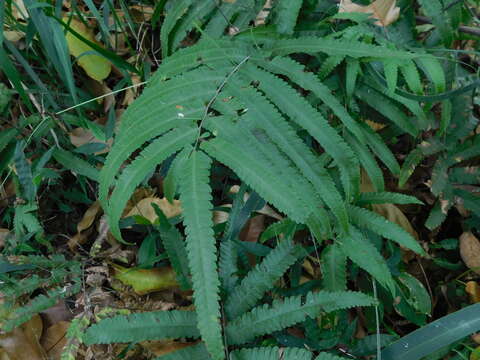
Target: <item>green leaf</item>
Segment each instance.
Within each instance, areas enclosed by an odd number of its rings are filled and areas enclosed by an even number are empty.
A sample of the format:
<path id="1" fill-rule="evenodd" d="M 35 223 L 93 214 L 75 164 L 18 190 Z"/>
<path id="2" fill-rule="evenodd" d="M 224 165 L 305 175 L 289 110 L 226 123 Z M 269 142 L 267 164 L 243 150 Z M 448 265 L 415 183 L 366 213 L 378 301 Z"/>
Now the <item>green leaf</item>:
<path id="1" fill-rule="evenodd" d="M 169 37 L 170 33 L 173 29 L 178 19 L 179 19 L 186 13 L 190 6 L 193 0 L 174 0 L 168 2 L 165 7 L 166 11 L 166 14 L 161 28 L 160 37 L 163 58 L 166 58 L 169 54 L 170 50 Z"/>
<path id="2" fill-rule="evenodd" d="M 324 288 L 328 291 L 344 291 L 347 287 L 347 268 L 346 257 L 340 246 L 337 244 L 333 244 L 325 247 L 321 255 L 321 260 L 322 282 Z"/>
<path id="3" fill-rule="evenodd" d="M 94 181 L 98 181 L 99 176 L 99 172 L 96 168 L 91 165 L 86 161 L 74 155 L 70 152 L 57 148 L 53 154 L 54 159 L 62 165 L 69 170 L 73 172 L 87 177 Z"/>
<path id="4" fill-rule="evenodd" d="M 212 160 L 202 152 L 194 151 L 185 162 L 180 183 L 180 200 L 182 204 L 186 234 L 186 246 L 194 293 L 194 302 L 198 318 L 198 328 L 208 350 L 214 359 L 224 359 L 224 354 L 222 331 L 220 320 L 219 288 L 220 283 L 217 271 L 216 241 L 214 237 L 212 216 L 211 191 L 209 184 L 209 171 Z"/>
<path id="5" fill-rule="evenodd" d="M 70 54 L 76 58 L 79 65 L 84 69 L 88 76 L 97 81 L 102 81 L 109 76 L 111 69 L 111 62 L 106 58 L 96 53 L 94 49 L 84 42 L 69 32 L 67 32 L 66 39 L 70 53 Z M 87 28 L 85 24 L 73 17 L 69 23 L 70 27 L 85 38 L 93 42 L 96 42 L 93 32 Z"/>
<path id="6" fill-rule="evenodd" d="M 33 182 L 32 171 L 30 164 L 28 163 L 24 153 L 24 149 L 26 146 L 24 141 L 18 141 L 16 145 L 14 160 L 16 171 L 22 190 L 21 195 L 26 201 L 31 202 L 35 201 L 36 188 Z"/>
<path id="7" fill-rule="evenodd" d="M 475 304 L 466 307 L 456 312 L 452 313 L 414 331 L 388 346 L 382 352 L 382 360 L 418 360 L 430 354 L 471 334 L 480 330 L 480 318 L 478 315 L 480 311 L 480 304 Z"/>

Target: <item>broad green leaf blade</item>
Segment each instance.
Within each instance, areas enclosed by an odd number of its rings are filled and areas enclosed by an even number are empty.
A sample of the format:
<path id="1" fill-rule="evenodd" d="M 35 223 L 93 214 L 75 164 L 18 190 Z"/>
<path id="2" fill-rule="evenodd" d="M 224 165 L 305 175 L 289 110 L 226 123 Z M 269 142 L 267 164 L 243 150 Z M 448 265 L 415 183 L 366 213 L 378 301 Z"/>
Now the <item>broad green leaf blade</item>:
<path id="1" fill-rule="evenodd" d="M 399 340 L 388 346 L 382 352 L 382 360 L 418 360 L 430 354 L 471 334 L 480 330 L 480 304 L 474 304 L 439 319 L 405 336 Z"/>
<path id="2" fill-rule="evenodd" d="M 198 327 L 209 352 L 215 360 L 224 359 L 224 350 L 222 332 L 220 321 L 219 287 L 220 283 L 217 271 L 217 256 L 216 241 L 213 230 L 211 189 L 209 185 L 209 172 L 212 160 L 202 152 L 195 150 L 185 162 L 182 171 L 183 175 L 180 180 L 180 199 L 182 204 L 186 234 L 186 246 L 194 292 L 194 302 L 198 318 Z"/>
<path id="3" fill-rule="evenodd" d="M 312 356 L 312 353 L 304 349 L 297 348 L 293 347 L 286 348 L 270 347 L 260 347 L 256 348 L 248 348 L 239 350 L 232 352 L 230 360 L 276 360 L 280 359 L 285 360 L 311 360 Z"/>
<path id="4" fill-rule="evenodd" d="M 71 152 L 57 148 L 53 154 L 54 159 L 62 165 L 69 170 L 73 172 L 87 177 L 94 181 L 98 181 L 99 175 L 99 171 L 94 167 L 86 161 L 72 154 Z"/>

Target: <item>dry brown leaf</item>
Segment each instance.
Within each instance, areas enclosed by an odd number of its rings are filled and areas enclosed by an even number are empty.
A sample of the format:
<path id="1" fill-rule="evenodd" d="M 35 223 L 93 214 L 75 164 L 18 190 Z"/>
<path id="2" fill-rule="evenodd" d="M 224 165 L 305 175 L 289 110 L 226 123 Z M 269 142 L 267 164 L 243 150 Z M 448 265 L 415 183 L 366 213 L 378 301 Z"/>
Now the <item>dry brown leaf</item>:
<path id="1" fill-rule="evenodd" d="M 95 137 L 91 131 L 83 128 L 75 128 L 69 133 L 69 137 L 71 142 L 75 147 L 79 147 L 86 144 L 95 143 L 99 143 L 107 145 L 104 149 L 95 153 L 95 155 L 98 155 L 106 153 L 109 151 L 114 140 L 110 139 L 106 142 L 100 140 Z"/>
<path id="2" fill-rule="evenodd" d="M 463 260 L 467 267 L 476 273 L 480 275 L 480 241 L 470 232 L 464 232 L 460 237 L 460 254 Z"/>
<path id="3" fill-rule="evenodd" d="M 162 211 L 167 218 L 171 218 L 180 215 L 182 211 L 181 209 L 181 205 L 179 200 L 173 200 L 173 205 L 165 198 L 149 197 L 141 200 L 127 213 L 126 217 L 132 216 L 139 215 L 147 219 L 152 223 L 158 218 L 152 205 L 152 203 L 156 204 Z"/>
<path id="4" fill-rule="evenodd" d="M 26 359 L 31 360 L 44 360 L 48 358 L 44 350 L 40 345 L 39 340 L 41 336 L 43 325 L 40 317 L 38 314 L 34 316 L 27 322 L 16 328 L 12 331 L 8 333 L 0 335 L 0 346 L 8 355 L 11 360 L 22 360 Z"/>
<path id="5" fill-rule="evenodd" d="M 166 267 L 149 269 L 127 268 L 114 264 L 113 263 L 114 273 L 114 278 L 121 281 L 123 284 L 131 286 L 137 294 L 144 295 L 153 292 L 178 288 L 179 286 L 176 279 L 176 275 L 174 271 L 171 267 Z"/>
<path id="6" fill-rule="evenodd" d="M 134 101 L 138 94 L 139 88 L 139 86 L 142 82 L 141 78 L 137 75 L 132 74 L 131 77 L 132 85 L 138 85 L 130 88 L 125 91 L 125 95 L 123 100 L 121 104 L 127 107 Z"/>
<path id="7" fill-rule="evenodd" d="M 68 245 L 71 250 L 73 250 L 79 245 L 81 245 L 86 242 L 86 241 L 93 230 L 92 226 L 97 216 L 102 213 L 102 209 L 99 201 L 97 200 L 90 206 L 84 214 L 83 218 L 77 225 L 77 234 L 72 237 L 68 242 Z"/>
<path id="8" fill-rule="evenodd" d="M 7 238 L 10 234 L 10 230 L 4 228 L 0 228 L 0 248 L 3 248 L 5 246 L 5 242 Z"/>
<path id="9" fill-rule="evenodd" d="M 258 215 L 249 219 L 241 231 L 238 238 L 242 241 L 251 242 L 257 242 L 261 234 L 265 229 L 265 215 Z"/>
<path id="10" fill-rule="evenodd" d="M 159 341 L 154 341 L 142 342 L 141 345 L 157 357 L 162 356 L 175 351 L 190 346 L 195 345 L 195 343 L 184 343 L 175 341 L 167 340 L 161 340 Z"/>
<path id="11" fill-rule="evenodd" d="M 46 329 L 46 330 L 41 339 L 41 344 L 44 349 L 47 353 L 49 360 L 60 360 L 63 349 L 67 342 L 66 333 L 69 326 L 71 322 L 64 321 L 60 321 Z"/>
<path id="12" fill-rule="evenodd" d="M 480 285 L 475 281 L 470 281 L 466 283 L 465 288 L 466 293 L 468 293 L 470 297 L 471 302 L 476 303 L 480 302 Z"/>
<path id="13" fill-rule="evenodd" d="M 400 12 L 400 8 L 396 6 L 396 0 L 377 0 L 366 6 L 360 5 L 354 3 L 350 0 L 341 0 L 339 7 L 339 13 L 350 13 L 354 12 L 361 13 L 372 14 L 370 17 L 378 20 L 374 23 L 379 26 L 387 26 L 391 24 L 397 20 L 399 16 Z"/>

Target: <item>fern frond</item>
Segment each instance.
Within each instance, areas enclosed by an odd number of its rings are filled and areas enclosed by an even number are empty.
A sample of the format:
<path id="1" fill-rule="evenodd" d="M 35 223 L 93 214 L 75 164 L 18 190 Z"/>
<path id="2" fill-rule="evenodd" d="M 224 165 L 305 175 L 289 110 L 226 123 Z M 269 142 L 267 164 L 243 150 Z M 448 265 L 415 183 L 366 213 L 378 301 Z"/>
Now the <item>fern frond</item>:
<path id="1" fill-rule="evenodd" d="M 280 0 L 275 3 L 276 18 L 274 22 L 276 26 L 277 31 L 282 34 L 293 34 L 293 32 L 300 10 L 302 6 L 303 0 Z"/>
<path id="2" fill-rule="evenodd" d="M 387 84 L 387 86 L 389 93 L 393 94 L 395 91 L 397 86 L 398 76 L 399 62 L 394 59 L 389 59 L 385 61 L 384 62 L 384 72 Z"/>
<path id="3" fill-rule="evenodd" d="M 363 86 L 357 88 L 355 95 L 371 107 L 391 121 L 401 129 L 406 132 L 415 137 L 417 136 L 418 130 L 409 118 L 405 115 L 403 111 L 396 106 L 397 105 L 379 92 L 372 88 Z"/>
<path id="4" fill-rule="evenodd" d="M 70 286 L 59 287 L 49 290 L 46 295 L 41 294 L 35 297 L 28 303 L 16 309 L 9 314 L 8 315 L 9 318 L 2 322 L 2 330 L 10 333 L 10 331 L 31 319 L 35 315 L 53 306 L 62 298 L 66 298 L 78 293 L 81 289 L 81 283 L 77 282 Z"/>
<path id="5" fill-rule="evenodd" d="M 361 141 L 366 142 L 363 132 L 359 125 L 350 115 L 345 109 L 345 108 L 331 92 L 329 88 L 321 82 L 319 78 L 314 73 L 307 71 L 303 65 L 288 57 L 275 57 L 272 61 L 268 62 L 262 60 L 252 59 L 252 62 L 257 64 L 261 67 L 274 73 L 283 75 L 288 77 L 292 82 L 297 84 L 304 89 L 310 91 L 329 107 L 344 125 L 348 129 Z"/>
<path id="6" fill-rule="evenodd" d="M 343 357 L 336 356 L 325 352 L 321 352 L 314 360 L 347 360 L 347 358 Z"/>
<path id="7" fill-rule="evenodd" d="M 350 228 L 350 233 L 341 237 L 338 241 L 342 251 L 356 264 L 361 268 L 365 270 L 369 273 L 385 287 L 393 293 L 395 286 L 389 269 L 384 258 L 371 242 L 358 230 L 352 226 Z"/>
<path id="8" fill-rule="evenodd" d="M 185 15 L 178 23 L 176 27 L 172 31 L 172 44 L 171 48 L 174 50 L 177 49 L 180 43 L 185 37 L 189 31 L 194 29 L 202 24 L 205 18 L 214 11 L 217 5 L 215 1 L 201 1 L 197 2 L 194 2 L 193 5 Z"/>
<path id="9" fill-rule="evenodd" d="M 303 53 L 312 54 L 321 52 L 330 55 L 339 55 L 348 56 L 356 58 L 366 57 L 371 58 L 371 57 L 385 59 L 389 58 L 400 59 L 412 59 L 420 56 L 416 54 L 404 51 L 392 50 L 382 46 L 372 45 L 356 41 L 329 39 L 318 37 L 302 37 L 293 39 L 283 39 L 275 41 L 271 47 L 266 48 L 275 55 L 286 55 L 294 53 Z"/>
<path id="10" fill-rule="evenodd" d="M 415 239 L 406 231 L 398 225 L 369 210 L 351 205 L 348 209 L 353 222 L 360 226 L 367 228 L 373 232 L 396 242 L 400 245 L 405 247 L 419 254 L 424 255 L 425 253 L 423 249 Z"/>
<path id="11" fill-rule="evenodd" d="M 219 138 L 202 143 L 201 148 L 205 150 L 208 154 L 232 169 L 244 182 L 254 189 L 267 201 L 289 216 L 296 222 L 303 223 L 309 215 L 304 212 L 304 205 L 294 198 L 292 202 L 291 190 L 288 185 L 267 167 L 261 166 L 258 162 L 256 157 L 252 156 L 248 153 L 244 152 L 242 148 L 236 145 Z"/>
<path id="12" fill-rule="evenodd" d="M 224 359 L 222 332 L 220 321 L 219 289 L 220 283 L 217 272 L 216 243 L 213 230 L 211 195 L 211 189 L 209 185 L 209 171 L 211 163 L 211 159 L 200 151 L 194 151 L 185 162 L 180 183 L 180 199 L 182 204 L 186 236 L 186 246 L 194 294 L 194 302 L 198 318 L 198 327 L 208 350 L 214 359 Z"/>
<path id="13" fill-rule="evenodd" d="M 411 91 L 418 95 L 423 94 L 423 88 L 419 73 L 417 68 L 415 64 L 412 60 L 408 60 L 403 62 L 400 67 L 400 71 L 402 74 L 404 79 Z"/>
<path id="14" fill-rule="evenodd" d="M 384 204 L 388 203 L 399 204 L 416 204 L 423 205 L 423 202 L 417 199 L 416 197 L 400 193 L 386 192 L 367 192 L 361 193 L 357 201 L 357 205 L 362 206 L 372 204 Z"/>
<path id="15" fill-rule="evenodd" d="M 218 38 L 222 36 L 227 26 L 231 25 L 233 20 L 237 14 L 244 12 L 249 12 L 252 19 L 255 18 L 256 14 L 253 10 L 256 8 L 254 0 L 239 0 L 234 2 L 222 2 L 218 7 L 217 13 L 215 17 L 214 15 L 205 28 L 204 32 L 204 36 L 208 36 L 212 38 Z"/>
<path id="16" fill-rule="evenodd" d="M 390 171 L 393 175 L 397 176 L 400 172 L 400 166 L 394 155 L 385 143 L 381 136 L 372 129 L 369 125 L 365 123 L 361 123 L 360 125 L 362 128 L 363 133 L 366 139 L 366 142 L 370 148 L 375 154 L 385 165 Z"/>
<path id="17" fill-rule="evenodd" d="M 166 158 L 194 140 L 198 132 L 196 128 L 191 127 L 189 128 L 183 128 L 174 130 L 156 139 L 141 152 L 130 165 L 127 166 L 120 176 L 118 180 L 107 207 L 105 210 L 109 220 L 110 228 L 111 233 L 118 239 L 122 239 L 118 222 L 124 209 L 125 205 L 137 186 L 147 175 L 154 167 L 166 159 Z"/>
<path id="18" fill-rule="evenodd" d="M 166 11 L 166 15 L 161 28 L 160 37 L 163 58 L 166 58 L 169 54 L 170 50 L 169 37 L 170 33 L 173 29 L 178 19 L 180 19 L 187 11 L 192 4 L 192 0 L 174 0 L 168 2 L 165 6 Z"/>
<path id="19" fill-rule="evenodd" d="M 438 30 L 442 38 L 444 43 L 448 47 L 452 43 L 453 37 L 454 32 L 451 25 L 451 21 L 448 12 L 444 10 L 443 1 L 437 0 L 419 0 L 419 4 L 424 11 L 426 16 L 430 18 L 435 26 Z"/>
<path id="20" fill-rule="evenodd" d="M 356 154 L 362 166 L 365 170 L 373 185 L 376 191 L 383 191 L 385 186 L 384 182 L 383 173 L 372 154 L 365 145 L 361 143 L 354 137 L 350 134 L 347 133 L 343 136 L 352 149 Z"/>
<path id="21" fill-rule="evenodd" d="M 345 87 L 346 94 L 348 99 L 351 99 L 353 95 L 356 85 L 357 79 L 361 70 L 360 65 L 360 61 L 357 59 L 353 59 L 349 58 L 346 62 Z"/>
<path id="22" fill-rule="evenodd" d="M 292 128 L 278 114 L 277 110 L 268 102 L 252 90 L 234 91 L 230 92 L 245 103 L 249 110 L 247 114 L 256 120 L 257 126 L 262 127 L 267 133 L 293 161 L 303 174 L 315 187 L 320 196 L 335 213 L 343 227 L 348 227 L 340 197 L 332 183 L 306 146 L 293 132 Z M 338 164 L 344 169 L 344 175 L 349 178 L 344 183 L 349 190 L 355 182 L 355 170 L 358 166 L 352 152 L 337 133 L 319 113 L 305 100 L 296 93 L 288 84 L 276 77 L 258 68 L 249 67 L 247 72 L 242 69 L 241 74 L 260 81 L 259 88 L 266 92 L 267 96 L 284 112 L 294 121 L 304 128 L 308 130 L 335 159 Z"/>
<path id="23" fill-rule="evenodd" d="M 421 57 L 416 60 L 422 69 L 433 84 L 436 92 L 439 93 L 444 92 L 446 88 L 446 82 L 445 73 L 439 60 L 432 56 L 427 56 L 425 57 Z M 433 0 L 432 2 L 439 1 L 437 0 Z"/>
<path id="24" fill-rule="evenodd" d="M 287 360 L 311 360 L 312 356 L 312 353 L 304 349 L 296 348 L 292 347 L 288 348 L 268 347 L 259 347 L 257 348 L 243 349 L 235 351 L 231 353 L 231 360 L 276 360 L 280 359 Z"/>
<path id="25" fill-rule="evenodd" d="M 346 290 L 347 281 L 346 266 L 346 257 L 338 244 L 333 244 L 325 247 L 321 255 L 321 261 L 322 283 L 324 288 L 328 291 L 342 291 Z"/>
<path id="26" fill-rule="evenodd" d="M 204 343 L 198 343 L 198 344 L 191 346 L 186 347 L 156 358 L 153 360 L 210 360 L 212 359 L 205 346 Z"/>
<path id="27" fill-rule="evenodd" d="M 225 309 L 228 316 L 231 319 L 235 318 L 252 308 L 263 296 L 265 292 L 272 288 L 274 285 L 287 270 L 292 265 L 305 253 L 302 247 L 298 247 L 290 240 L 280 241 L 274 249 L 270 251 L 260 264 L 256 265 L 239 284 L 232 291 L 229 295 L 225 303 Z"/>
<path id="28" fill-rule="evenodd" d="M 223 288 L 227 291 L 231 291 L 231 290 L 236 284 L 238 280 L 237 271 L 238 273 L 237 258 L 238 258 L 235 243 L 231 240 L 223 240 L 220 246 L 219 273 Z"/>
<path id="29" fill-rule="evenodd" d="M 312 317 L 316 316 L 323 310 L 327 312 L 358 306 L 368 306 L 375 303 L 374 299 L 362 293 L 348 292 L 330 292 L 320 291 L 315 293 L 309 291 L 303 304 L 301 296 L 290 297 L 283 300 L 274 300 L 271 306 L 265 305 L 257 307 L 227 325 L 226 332 L 229 341 L 232 345 L 245 343 L 256 337 L 275 332 L 296 324 L 305 320 L 307 316 Z"/>
<path id="30" fill-rule="evenodd" d="M 335 55 L 327 58 L 322 64 L 318 72 L 318 75 L 321 80 L 323 80 L 341 63 L 342 63 L 345 58 L 345 56 L 339 55 Z"/>
<path id="31" fill-rule="evenodd" d="M 136 150 L 149 140 L 183 124 L 192 124 L 195 119 L 200 120 L 204 112 L 205 105 L 216 92 L 217 86 L 225 79 L 225 74 L 199 69 L 169 81 L 158 83 L 154 86 L 149 86 L 137 100 L 130 105 L 123 115 L 115 142 L 107 157 L 99 177 L 99 199 L 105 207 L 108 193 L 110 187 L 115 181 L 115 177 L 123 162 Z"/>
<path id="32" fill-rule="evenodd" d="M 88 328 L 83 339 L 86 345 L 97 344 L 124 343 L 135 342 L 139 342 L 147 340 L 158 340 L 170 338 L 178 338 L 182 337 L 195 338 L 199 337 L 199 333 L 196 326 L 197 322 L 196 312 L 172 310 L 174 311 L 165 311 L 136 313 L 129 315 L 121 315 L 102 320 Z"/>

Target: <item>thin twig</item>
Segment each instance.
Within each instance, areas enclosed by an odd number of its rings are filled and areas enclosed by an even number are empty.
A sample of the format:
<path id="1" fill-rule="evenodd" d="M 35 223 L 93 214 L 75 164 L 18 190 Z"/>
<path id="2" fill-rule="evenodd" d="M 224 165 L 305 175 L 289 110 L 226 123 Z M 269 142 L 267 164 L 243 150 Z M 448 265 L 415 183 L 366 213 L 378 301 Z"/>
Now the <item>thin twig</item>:
<path id="1" fill-rule="evenodd" d="M 209 112 L 210 108 L 216 100 L 220 93 L 223 89 L 229 80 L 250 57 L 250 55 L 249 55 L 243 59 L 240 63 L 236 65 L 232 71 L 228 74 L 219 86 L 218 86 L 214 95 L 210 100 L 206 107 L 198 128 L 198 135 L 195 144 L 193 148 L 195 149 L 197 147 L 200 137 L 203 124 L 204 121 L 208 115 L 208 110 Z"/>

